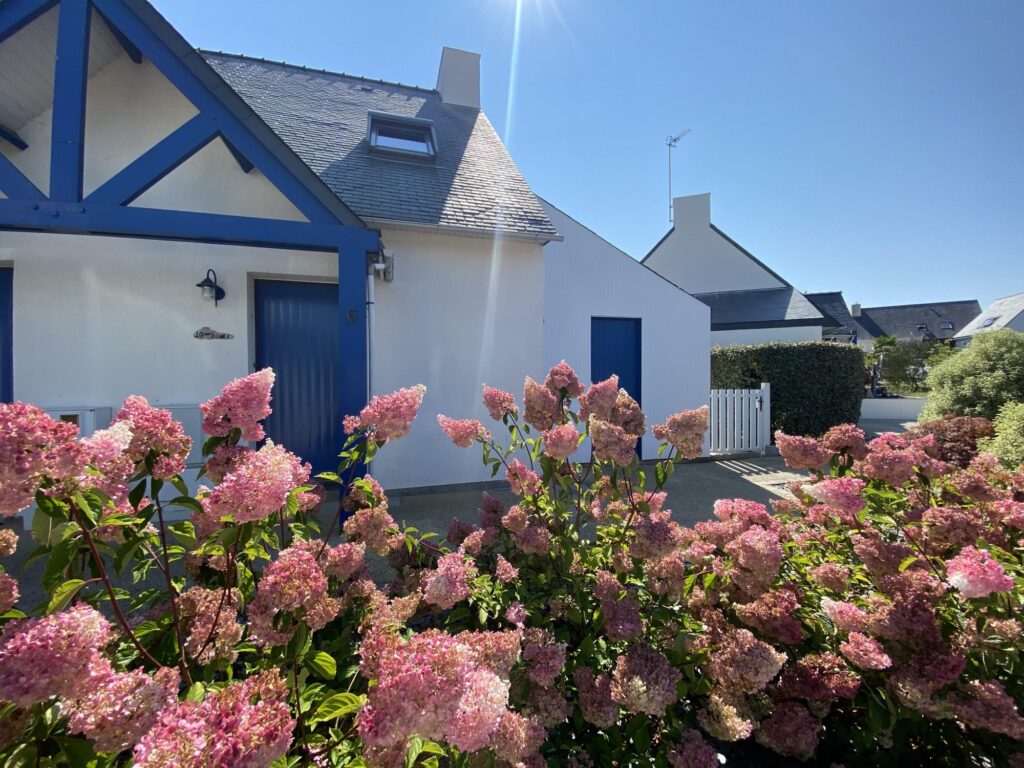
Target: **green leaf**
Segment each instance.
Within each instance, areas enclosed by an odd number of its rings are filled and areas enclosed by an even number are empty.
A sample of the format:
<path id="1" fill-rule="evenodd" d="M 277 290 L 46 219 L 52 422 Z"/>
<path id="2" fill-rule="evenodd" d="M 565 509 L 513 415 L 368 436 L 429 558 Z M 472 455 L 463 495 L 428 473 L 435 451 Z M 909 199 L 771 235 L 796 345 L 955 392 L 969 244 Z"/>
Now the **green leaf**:
<path id="1" fill-rule="evenodd" d="M 198 703 L 204 700 L 206 692 L 206 686 L 201 682 L 194 682 L 189 688 L 185 696 L 185 700 Z"/>
<path id="2" fill-rule="evenodd" d="M 46 610 L 46 614 L 51 614 L 63 609 L 87 582 L 81 579 L 73 579 L 60 584 L 54 591 Z"/>
<path id="3" fill-rule="evenodd" d="M 912 555 L 904 559 L 901 563 L 899 567 L 899 572 L 903 572 L 911 565 L 918 560 L 918 556 Z"/>
<path id="4" fill-rule="evenodd" d="M 189 490 L 186 484 L 179 475 L 170 479 L 172 486 L 183 496 L 189 496 Z"/>
<path id="5" fill-rule="evenodd" d="M 326 680 L 332 680 L 336 677 L 337 668 L 335 660 L 332 656 L 322 651 L 316 651 L 306 656 L 305 663 L 316 675 Z"/>
<path id="6" fill-rule="evenodd" d="M 203 511 L 202 505 L 194 498 L 186 494 L 174 498 L 168 503 L 171 505 L 186 507 L 201 514 Z"/>
<path id="7" fill-rule="evenodd" d="M 321 702 L 313 716 L 309 719 L 309 723 L 314 723 L 338 718 L 359 711 L 366 701 L 366 695 L 358 695 L 346 692 L 342 692 L 330 696 Z"/>

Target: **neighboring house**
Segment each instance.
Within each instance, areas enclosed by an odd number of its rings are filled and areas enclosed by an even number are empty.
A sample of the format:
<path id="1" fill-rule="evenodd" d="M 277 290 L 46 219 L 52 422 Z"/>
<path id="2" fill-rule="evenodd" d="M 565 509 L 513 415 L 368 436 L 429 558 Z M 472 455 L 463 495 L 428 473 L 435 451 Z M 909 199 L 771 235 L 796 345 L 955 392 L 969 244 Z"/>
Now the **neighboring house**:
<path id="1" fill-rule="evenodd" d="M 683 407 L 694 408 L 707 402 L 710 376 L 709 308 L 682 289 L 629 256 L 547 201 L 541 200 L 546 213 L 565 240 L 545 245 L 544 336 L 544 360 L 546 367 L 566 359 L 584 379 L 600 380 L 615 372 L 623 385 L 641 404 L 651 425 Z M 656 458 L 657 442 L 649 432 L 643 439 L 642 457 Z"/>
<path id="2" fill-rule="evenodd" d="M 521 393 L 523 375 L 542 377 L 556 354 L 575 361 L 585 379 L 592 341 L 585 328 L 595 315 L 641 319 L 642 398 L 652 420 L 669 414 L 657 384 L 683 361 L 674 327 L 664 369 L 653 368 L 659 319 L 694 322 L 693 371 L 704 371 L 702 390 L 680 378 L 670 410 L 707 401 L 706 318 L 688 296 L 635 265 L 626 265 L 664 295 L 665 316 L 648 306 L 652 293 L 634 290 L 635 303 L 577 301 L 579 313 L 545 323 L 546 295 L 598 296 L 613 282 L 598 270 L 579 268 L 561 285 L 550 285 L 559 257 L 544 248 L 562 237 L 521 175 L 480 106 L 479 55 L 445 48 L 435 88 L 421 88 L 231 55 L 197 51 L 145 0 L 3 0 L 0 4 L 0 398 L 28 400 L 60 414 L 77 414 L 84 428 L 101 426 L 127 395 L 137 392 L 175 413 L 199 442 L 199 405 L 229 380 L 269 364 L 278 374 L 267 434 L 322 469 L 335 466 L 343 414 L 358 412 L 369 395 L 419 383 L 428 386 L 421 419 L 408 437 L 383 450 L 370 470 L 391 489 L 489 479 L 477 453 L 454 448 L 438 429 L 433 414 L 484 418 L 480 382 Z M 564 250 L 566 264 L 583 253 L 571 242 Z M 198 442 L 188 465 L 199 464 Z M 208 277 L 218 288 L 197 289 Z"/>
<path id="3" fill-rule="evenodd" d="M 857 327 L 841 291 L 807 293 L 803 295 L 825 316 L 826 324 L 822 329 L 822 340 L 844 343 L 857 343 Z"/>
<path id="4" fill-rule="evenodd" d="M 858 343 L 868 349 L 873 347 L 875 339 L 882 336 L 891 336 L 900 341 L 941 341 L 950 340 L 980 313 L 980 306 L 977 300 L 964 300 L 960 301 L 938 302 L 878 307 L 862 307 L 858 304 L 851 305 L 851 313 L 858 330 Z"/>
<path id="5" fill-rule="evenodd" d="M 712 223 L 710 213 L 710 193 L 674 198 L 673 203 L 674 225 L 641 262 L 711 307 L 711 343 L 716 346 L 783 341 L 821 340 L 826 318 L 804 295 Z"/>
<path id="6" fill-rule="evenodd" d="M 1020 332 L 1024 332 L 1024 292 L 998 299 L 969 323 L 956 333 L 954 337 L 955 346 L 962 347 L 967 346 L 972 338 L 979 333 L 1006 328 Z"/>

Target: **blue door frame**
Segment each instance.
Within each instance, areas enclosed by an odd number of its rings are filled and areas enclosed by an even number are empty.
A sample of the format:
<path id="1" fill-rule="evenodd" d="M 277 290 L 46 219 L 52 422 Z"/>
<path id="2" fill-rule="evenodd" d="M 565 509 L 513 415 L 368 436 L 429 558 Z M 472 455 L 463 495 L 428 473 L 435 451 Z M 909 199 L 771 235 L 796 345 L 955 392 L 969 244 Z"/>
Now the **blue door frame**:
<path id="1" fill-rule="evenodd" d="M 345 225 L 339 211 L 351 213 L 292 153 L 280 151 L 283 144 L 241 102 L 228 104 L 233 93 L 214 93 L 211 81 L 194 51 L 147 3 L 117 0 L 1 0 L 0 5 L 0 44 L 52 7 L 59 5 L 51 144 L 51 173 L 49 194 L 45 194 L 1 153 L 0 163 L 0 230 L 106 235 L 332 252 L 338 255 L 338 397 L 341 413 L 357 413 L 367 401 L 367 352 L 365 279 L 367 254 L 378 251 L 379 233 L 361 226 Z M 135 63 L 148 59 L 197 109 L 200 115 L 144 153 L 83 200 L 82 179 L 91 10 L 97 10 Z M 244 172 L 255 165 L 309 220 L 302 222 L 131 207 L 127 204 L 196 153 L 217 135 L 225 140 Z M 22 139 L 5 128 L 0 137 L 21 151 L 28 147 Z"/>
<path id="2" fill-rule="evenodd" d="M 642 327 L 640 318 L 591 317 L 591 381 L 596 382 L 601 381 L 614 374 L 619 377 L 619 386 L 627 391 L 642 406 L 642 357 L 641 353 Z M 640 454 L 642 441 L 638 441 L 637 453 Z"/>

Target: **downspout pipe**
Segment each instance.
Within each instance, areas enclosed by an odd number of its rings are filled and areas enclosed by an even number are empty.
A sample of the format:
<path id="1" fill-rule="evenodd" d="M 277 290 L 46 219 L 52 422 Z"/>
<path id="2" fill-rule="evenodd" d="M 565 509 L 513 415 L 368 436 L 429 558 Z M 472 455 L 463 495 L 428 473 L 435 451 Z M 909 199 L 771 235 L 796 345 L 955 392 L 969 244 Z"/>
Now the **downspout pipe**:
<path id="1" fill-rule="evenodd" d="M 382 276 L 387 265 L 382 261 L 373 261 L 368 264 L 366 293 L 367 313 L 367 391 L 370 398 L 374 395 L 375 345 L 375 285 L 378 274 Z"/>

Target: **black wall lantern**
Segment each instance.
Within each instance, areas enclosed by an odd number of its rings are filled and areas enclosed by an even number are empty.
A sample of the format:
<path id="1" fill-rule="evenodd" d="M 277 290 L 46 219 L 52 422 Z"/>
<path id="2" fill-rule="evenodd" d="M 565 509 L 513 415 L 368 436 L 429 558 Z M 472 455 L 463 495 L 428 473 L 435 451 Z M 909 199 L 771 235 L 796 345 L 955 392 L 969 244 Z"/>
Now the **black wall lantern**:
<path id="1" fill-rule="evenodd" d="M 213 269 L 209 269 L 204 279 L 195 285 L 202 289 L 203 297 L 208 300 L 213 300 L 216 306 L 225 296 L 225 290 L 218 285 L 216 273 Z"/>

